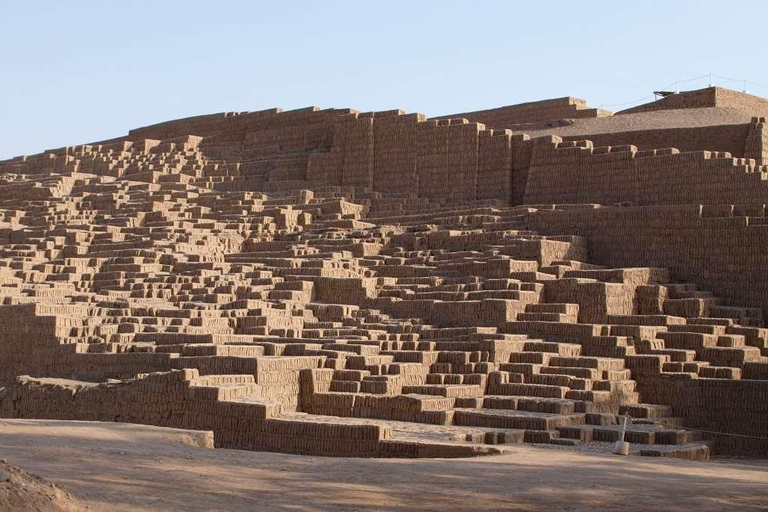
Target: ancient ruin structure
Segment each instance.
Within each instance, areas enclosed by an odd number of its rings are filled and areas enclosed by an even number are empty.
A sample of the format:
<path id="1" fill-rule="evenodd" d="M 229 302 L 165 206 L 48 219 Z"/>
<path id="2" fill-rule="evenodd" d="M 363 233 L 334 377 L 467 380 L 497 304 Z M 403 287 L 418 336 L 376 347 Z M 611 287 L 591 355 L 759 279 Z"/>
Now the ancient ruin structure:
<path id="1" fill-rule="evenodd" d="M 312 108 L 206 115 L 131 130 L 126 137 L 0 161 L 0 416 L 118 421 L 214 431 L 216 446 L 308 454 L 358 456 L 460 456 L 496 452 L 494 445 L 523 442 L 569 445 L 618 439 L 620 414 L 632 417 L 626 436 L 636 454 L 702 459 L 714 452 L 768 456 L 768 331 L 762 324 L 768 309 L 768 140 L 766 100 L 716 87 L 680 94 L 616 114 L 588 107 L 580 100 L 565 98 L 429 119 L 420 114 Z"/>

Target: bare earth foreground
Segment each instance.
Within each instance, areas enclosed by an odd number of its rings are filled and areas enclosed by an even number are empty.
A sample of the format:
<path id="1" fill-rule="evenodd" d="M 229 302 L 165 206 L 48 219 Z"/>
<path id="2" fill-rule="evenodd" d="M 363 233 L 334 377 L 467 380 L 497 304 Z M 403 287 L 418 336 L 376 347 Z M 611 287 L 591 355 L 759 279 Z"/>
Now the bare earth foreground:
<path id="1" fill-rule="evenodd" d="M 9 465 L 4 460 L 0 460 L 0 510 L 4 511 L 25 512 L 36 512 L 52 510 L 64 512 L 77 512 L 88 507 L 75 499 L 71 495 L 54 484 L 46 481 L 37 476 Z"/>
<path id="2" fill-rule="evenodd" d="M 201 434 L 133 424 L 33 420 L 0 420 L 0 458 L 64 487 L 83 503 L 86 510 L 134 511 L 139 510 L 387 510 L 556 510 L 573 511 L 594 509 L 653 510 L 768 510 L 768 461 L 713 460 L 707 463 L 634 457 L 625 458 L 599 453 L 578 452 L 516 444 L 506 455 L 468 459 L 366 459 L 328 458 L 204 448 L 208 440 Z"/>

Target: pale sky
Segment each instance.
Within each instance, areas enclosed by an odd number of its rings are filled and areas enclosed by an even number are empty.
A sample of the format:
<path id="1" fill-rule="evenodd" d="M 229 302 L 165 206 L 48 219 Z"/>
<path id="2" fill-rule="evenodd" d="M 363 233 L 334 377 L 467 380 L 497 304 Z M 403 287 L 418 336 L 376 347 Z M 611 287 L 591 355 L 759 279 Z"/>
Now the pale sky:
<path id="1" fill-rule="evenodd" d="M 569 95 L 586 99 L 591 106 L 620 110 L 677 80 L 708 76 L 680 84 L 681 90 L 707 87 L 709 74 L 749 81 L 749 91 L 768 97 L 768 69 L 765 63 L 768 44 L 761 25 L 768 17 L 768 2 L 754 1 L 580 1 L 427 1 L 295 1 L 287 2 L 231 1 L 0 1 L 0 159 L 123 135 L 131 128 L 182 117 L 216 112 L 316 106 L 376 110 L 400 108 L 433 116 Z M 743 83 L 714 78 L 715 84 L 742 90 Z"/>

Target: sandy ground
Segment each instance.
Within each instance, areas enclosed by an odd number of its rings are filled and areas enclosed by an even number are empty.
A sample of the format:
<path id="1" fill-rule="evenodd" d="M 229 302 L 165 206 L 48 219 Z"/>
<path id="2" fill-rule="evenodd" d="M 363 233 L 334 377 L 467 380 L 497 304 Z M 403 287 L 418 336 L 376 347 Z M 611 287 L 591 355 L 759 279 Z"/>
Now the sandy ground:
<path id="1" fill-rule="evenodd" d="M 768 510 L 768 461 L 736 461 L 692 462 L 588 453 L 524 445 L 511 446 L 507 455 L 469 459 L 340 459 L 200 448 L 199 438 L 180 431 L 128 424 L 26 420 L 0 420 L 0 458 L 57 483 L 85 502 L 91 511 L 184 510 L 225 510 L 229 512 L 260 510 L 308 511 L 313 510 L 544 510 L 551 511 L 638 510 L 695 511 L 728 510 Z"/>

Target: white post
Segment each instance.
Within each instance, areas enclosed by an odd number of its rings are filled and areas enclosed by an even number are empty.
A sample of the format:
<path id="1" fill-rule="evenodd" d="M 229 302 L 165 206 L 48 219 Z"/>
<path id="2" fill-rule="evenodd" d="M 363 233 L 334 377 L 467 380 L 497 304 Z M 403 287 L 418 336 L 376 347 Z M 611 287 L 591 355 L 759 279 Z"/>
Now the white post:
<path id="1" fill-rule="evenodd" d="M 713 85 L 712 78 L 712 74 L 710 71 L 709 76 L 709 87 L 712 87 Z"/>
<path id="2" fill-rule="evenodd" d="M 620 439 L 616 442 L 614 444 L 612 452 L 613 454 L 622 455 L 629 455 L 630 446 L 629 443 L 625 442 L 625 435 L 628 418 L 626 414 L 623 418 L 622 426 L 620 434 Z"/>

